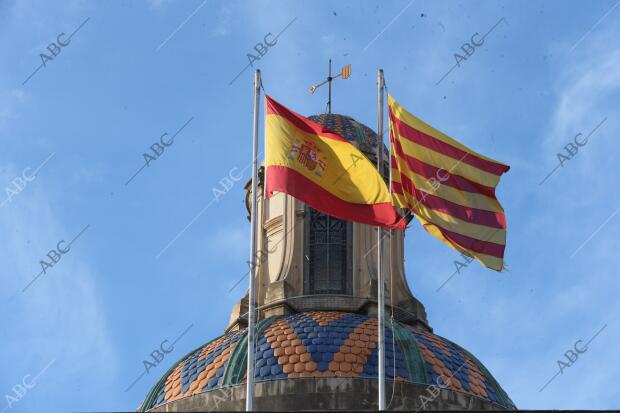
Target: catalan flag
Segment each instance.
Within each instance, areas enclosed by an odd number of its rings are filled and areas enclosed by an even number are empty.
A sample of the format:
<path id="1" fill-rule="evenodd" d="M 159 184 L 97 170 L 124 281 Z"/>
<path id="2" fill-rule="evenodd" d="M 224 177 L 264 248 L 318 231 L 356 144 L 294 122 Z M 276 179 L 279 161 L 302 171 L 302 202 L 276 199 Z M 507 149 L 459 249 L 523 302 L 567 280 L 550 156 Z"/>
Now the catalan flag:
<path id="1" fill-rule="evenodd" d="M 405 229 L 405 223 L 393 207 L 388 187 L 372 163 L 352 144 L 345 138 L 326 129 L 321 125 L 299 115 L 267 96 L 266 101 L 266 193 L 269 198 L 276 190 L 291 195 L 323 213 L 342 219 L 375 226 Z"/>
<path id="2" fill-rule="evenodd" d="M 393 201 L 396 206 L 410 209 L 428 232 L 465 255 L 476 258 L 484 265 L 498 271 L 502 271 L 506 236 L 506 222 L 503 208 L 496 198 L 495 190 L 502 174 L 509 170 L 509 166 L 493 160 L 475 152 L 415 117 L 398 104 L 392 97 L 388 95 L 390 131 L 390 139 L 392 147 L 392 189 Z"/>

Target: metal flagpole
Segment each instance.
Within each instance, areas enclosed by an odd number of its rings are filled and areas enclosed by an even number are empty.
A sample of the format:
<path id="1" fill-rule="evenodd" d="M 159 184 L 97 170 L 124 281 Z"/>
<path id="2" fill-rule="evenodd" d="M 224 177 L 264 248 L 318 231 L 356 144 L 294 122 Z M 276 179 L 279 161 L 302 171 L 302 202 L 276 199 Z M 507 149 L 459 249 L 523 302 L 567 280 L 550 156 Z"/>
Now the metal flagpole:
<path id="1" fill-rule="evenodd" d="M 378 251 L 377 262 L 377 284 L 378 306 L 378 407 L 380 411 L 385 410 L 386 406 L 385 387 L 385 353 L 384 314 L 385 310 L 384 295 L 383 256 L 383 228 L 378 226 L 377 237 L 378 235 L 377 246 Z M 377 167 L 382 177 L 383 165 L 383 124 L 384 102 L 384 83 L 383 70 L 379 68 L 377 82 L 378 123 L 377 133 L 379 137 L 377 151 Z"/>
<path id="2" fill-rule="evenodd" d="M 331 59 L 329 59 L 328 76 L 328 113 L 331 114 L 331 86 L 332 82 L 331 71 Z"/>
<path id="3" fill-rule="evenodd" d="M 255 340 L 254 336 L 256 311 L 255 296 L 255 286 L 256 270 L 257 266 L 256 259 L 257 221 L 258 162 L 257 157 L 258 150 L 259 114 L 259 103 L 261 79 L 260 70 L 256 70 L 254 81 L 254 113 L 253 117 L 252 170 L 252 183 L 251 226 L 250 249 L 250 268 L 249 281 L 248 304 L 248 331 L 247 336 L 248 342 L 247 353 L 247 378 L 246 401 L 246 411 L 253 411 L 255 352 Z"/>

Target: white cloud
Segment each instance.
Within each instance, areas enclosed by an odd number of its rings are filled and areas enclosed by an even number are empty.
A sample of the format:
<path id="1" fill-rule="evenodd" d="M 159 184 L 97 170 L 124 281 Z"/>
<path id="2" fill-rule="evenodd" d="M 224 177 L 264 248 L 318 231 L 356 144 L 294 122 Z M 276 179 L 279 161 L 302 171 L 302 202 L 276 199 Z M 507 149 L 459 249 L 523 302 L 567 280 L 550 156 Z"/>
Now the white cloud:
<path id="1" fill-rule="evenodd" d="M 244 256 L 248 254 L 249 224 L 245 227 L 232 227 L 228 226 L 223 228 L 218 228 L 207 240 L 208 249 L 220 257 L 227 256 L 236 261 Z"/>
<path id="2" fill-rule="evenodd" d="M 51 200 L 42 189 L 33 182 L 33 187 L 25 190 L 0 210 L 0 232 L 2 239 L 0 278 L 3 287 L 0 293 L 5 328 L 0 341 L 0 351 L 2 363 L 12 368 L 3 375 L 8 382 L 19 381 L 24 374 L 35 374 L 52 360 L 56 360 L 46 373 L 36 393 L 41 396 L 66 393 L 68 383 L 79 383 L 86 377 L 93 381 L 90 386 L 96 387 L 113 379 L 117 368 L 115 351 L 110 339 L 103 306 L 98 296 L 97 275 L 82 254 L 83 246 L 92 235 L 92 228 L 84 233 L 54 267 L 50 268 L 22 294 L 22 290 L 41 269 L 40 260 L 63 239 L 69 242 L 87 223 L 75 222 L 65 225 L 50 206 Z M 8 176 L 17 176 L 18 170 L 6 165 Z"/>
<path id="3" fill-rule="evenodd" d="M 11 90 L 0 92 L 0 132 L 6 131 L 11 121 L 18 119 L 19 115 L 19 106 L 28 102 L 28 95 L 23 90 L 17 89 L 11 89 Z"/>
<path id="4" fill-rule="evenodd" d="M 169 0 L 147 0 L 147 2 L 150 8 L 154 10 L 159 10 L 164 4 L 165 3 L 169 2 Z"/>
<path id="5" fill-rule="evenodd" d="M 232 8 L 226 3 L 220 7 L 217 18 L 215 19 L 216 23 L 214 27 L 210 31 L 210 37 L 220 37 L 228 35 L 231 33 L 233 25 L 232 18 L 238 19 L 237 15 L 233 13 Z"/>
<path id="6" fill-rule="evenodd" d="M 617 107 L 609 104 L 609 99 L 617 95 L 620 90 L 620 73 L 617 69 L 620 64 L 620 46 L 603 39 L 616 39 L 620 30 L 612 29 L 593 37 L 594 46 L 589 46 L 585 44 L 574 52 L 566 56 L 567 66 L 558 76 L 559 96 L 557 106 L 551 122 L 550 129 L 546 141 L 547 145 L 553 149 L 564 146 L 567 140 L 572 139 L 576 133 L 581 132 L 585 135 L 605 117 L 609 118 L 605 128 L 609 128 L 611 121 L 619 111 Z"/>

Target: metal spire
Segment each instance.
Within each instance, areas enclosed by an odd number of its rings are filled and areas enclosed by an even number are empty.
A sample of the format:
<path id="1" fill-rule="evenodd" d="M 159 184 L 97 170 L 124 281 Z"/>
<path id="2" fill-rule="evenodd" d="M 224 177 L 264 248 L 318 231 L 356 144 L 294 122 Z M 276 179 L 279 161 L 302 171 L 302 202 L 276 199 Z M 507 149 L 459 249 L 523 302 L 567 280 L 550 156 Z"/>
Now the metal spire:
<path id="1" fill-rule="evenodd" d="M 345 79 L 349 78 L 351 74 L 351 65 L 347 64 L 346 66 L 342 67 L 341 72 L 337 75 L 332 77 L 331 66 L 331 59 L 329 59 L 328 76 L 326 80 L 316 85 L 310 87 L 309 91 L 312 95 L 316 90 L 318 88 L 328 82 L 328 100 L 327 105 L 328 113 L 331 113 L 331 93 L 332 81 L 337 78 L 341 77 Z"/>

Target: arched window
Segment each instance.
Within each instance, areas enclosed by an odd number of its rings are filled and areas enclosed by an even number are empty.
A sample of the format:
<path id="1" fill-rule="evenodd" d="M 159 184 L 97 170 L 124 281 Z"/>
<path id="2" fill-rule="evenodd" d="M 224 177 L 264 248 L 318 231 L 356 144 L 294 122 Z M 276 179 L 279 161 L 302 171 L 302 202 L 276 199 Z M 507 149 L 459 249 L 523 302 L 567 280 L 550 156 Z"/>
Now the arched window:
<path id="1" fill-rule="evenodd" d="M 304 294 L 351 294 L 352 263 L 351 254 L 351 241 L 352 227 L 351 223 L 331 217 L 306 206 L 305 231 L 304 284 Z"/>

